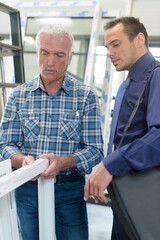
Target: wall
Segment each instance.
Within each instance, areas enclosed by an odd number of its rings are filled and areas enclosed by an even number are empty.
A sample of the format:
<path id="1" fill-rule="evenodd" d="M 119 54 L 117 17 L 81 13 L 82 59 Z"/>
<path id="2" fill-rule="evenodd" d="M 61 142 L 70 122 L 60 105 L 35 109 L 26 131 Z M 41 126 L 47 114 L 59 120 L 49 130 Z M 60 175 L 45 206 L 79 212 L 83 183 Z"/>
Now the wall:
<path id="1" fill-rule="evenodd" d="M 146 27 L 150 36 L 160 36 L 160 16 L 159 12 L 160 6 L 160 1 L 158 0 L 132 0 L 134 1 L 126 0 L 102 0 L 102 2 L 103 10 L 107 10 L 110 11 L 115 10 L 120 11 L 120 15 L 126 15 L 127 10 L 127 6 L 129 2 L 132 2 L 132 6 L 131 15 L 136 16 L 134 17 L 139 17 Z M 23 0 L 2 0 L 1 2 L 15 8 L 19 9 L 21 12 L 21 14 L 26 14 L 27 11 L 29 11 L 31 15 L 33 9 L 31 9 L 27 7 L 21 7 L 21 5 L 19 4 L 25 5 L 25 3 L 37 2 L 41 2 L 41 3 L 45 2 L 46 6 L 45 10 L 46 9 L 49 12 L 55 10 L 48 7 L 47 9 L 47 3 L 54 2 L 58 2 L 56 1 L 47 1 L 41 0 L 37 1 L 27 0 L 29 1 Z M 1 20 L 3 24 L 1 27 L 1 32 L 2 30 L 4 34 L 7 30 L 7 29 L 5 25 L 6 22 L 4 17 L 4 21 L 2 21 L 3 17 L 2 15 Z M 64 10 L 71 11 L 76 11 L 72 8 L 68 8 L 68 10 L 65 6 Z M 69 2 L 69 0 L 63 0 L 63 2 Z M 40 8 L 36 7 L 37 11 L 41 9 Z M 86 2 L 94 2 L 91 0 L 89 1 Z M 83 2 L 85 1 L 80 0 Z"/>
<path id="2" fill-rule="evenodd" d="M 158 0 L 133 0 L 132 3 L 131 15 L 139 18 L 143 22 L 147 29 L 149 35 L 152 36 L 160 36 L 160 1 Z M 126 5 L 128 1 L 122 0 L 111 0 L 113 1 L 108 0 L 104 0 L 103 3 L 103 7 L 108 9 L 109 10 L 120 10 L 121 14 L 120 12 L 121 15 L 125 15 Z"/>

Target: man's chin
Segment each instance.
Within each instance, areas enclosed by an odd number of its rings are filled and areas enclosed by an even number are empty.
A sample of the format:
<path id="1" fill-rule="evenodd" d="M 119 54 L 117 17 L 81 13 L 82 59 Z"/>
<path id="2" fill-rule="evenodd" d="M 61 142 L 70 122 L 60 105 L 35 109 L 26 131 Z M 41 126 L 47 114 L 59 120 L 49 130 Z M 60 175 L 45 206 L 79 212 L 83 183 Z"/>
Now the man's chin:
<path id="1" fill-rule="evenodd" d="M 118 65 L 116 66 L 115 67 L 116 71 L 122 71 L 120 67 Z"/>
<path id="2" fill-rule="evenodd" d="M 119 65 L 115 66 L 116 71 L 123 71 L 127 70 L 125 67 L 121 66 L 117 66 Z"/>

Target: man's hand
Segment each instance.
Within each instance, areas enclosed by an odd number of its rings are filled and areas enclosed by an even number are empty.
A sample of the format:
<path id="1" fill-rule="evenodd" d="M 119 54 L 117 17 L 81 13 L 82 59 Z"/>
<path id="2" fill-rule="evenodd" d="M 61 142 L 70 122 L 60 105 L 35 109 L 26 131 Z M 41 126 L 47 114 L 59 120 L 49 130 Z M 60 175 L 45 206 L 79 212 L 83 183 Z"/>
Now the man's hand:
<path id="1" fill-rule="evenodd" d="M 32 156 L 26 156 L 23 161 L 22 163 L 22 167 L 24 167 L 24 166 L 33 164 L 35 160 L 34 159 Z M 37 176 L 31 179 L 31 181 L 34 181 L 39 178 L 40 175 Z"/>
<path id="2" fill-rule="evenodd" d="M 84 200 L 87 201 L 90 193 L 94 198 L 96 204 L 97 203 L 99 202 L 100 199 L 103 202 L 107 203 L 108 201 L 104 194 L 104 190 L 107 188 L 111 181 L 112 181 L 113 177 L 104 166 L 102 161 L 98 166 L 94 168 L 92 172 L 89 176 L 87 183 L 84 189 Z"/>
<path id="3" fill-rule="evenodd" d="M 24 166 L 33 164 L 35 160 L 34 159 L 32 156 L 26 156 L 23 161 L 22 164 L 22 168 Z"/>
<path id="4" fill-rule="evenodd" d="M 49 159 L 50 166 L 49 164 L 49 166 L 45 171 L 41 173 L 41 176 L 46 179 L 53 178 L 58 174 L 62 167 L 61 164 L 62 160 L 61 162 L 61 157 L 58 156 L 52 153 L 47 154 L 39 155 L 39 158 L 43 159 L 46 158 L 44 159 Z"/>

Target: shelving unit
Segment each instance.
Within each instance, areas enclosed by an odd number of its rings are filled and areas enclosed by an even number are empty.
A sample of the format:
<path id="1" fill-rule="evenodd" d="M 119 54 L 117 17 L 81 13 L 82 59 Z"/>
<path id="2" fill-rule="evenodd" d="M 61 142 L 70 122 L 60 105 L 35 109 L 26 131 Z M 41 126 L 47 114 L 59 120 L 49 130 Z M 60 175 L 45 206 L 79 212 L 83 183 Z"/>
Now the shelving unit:
<path id="1" fill-rule="evenodd" d="M 0 89 L 1 107 L 4 108 L 5 105 L 7 100 L 7 89 L 10 88 L 16 87 L 16 86 L 25 82 L 24 70 L 23 57 L 23 51 L 21 34 L 20 15 L 19 11 L 8 6 L 4 4 L 0 3 L 0 13 L 3 13 L 9 16 L 10 22 L 10 29 L 9 36 L 11 43 L 12 44 L 5 43 L 5 39 L 1 33 L 1 28 L 0 31 Z M 13 65 L 13 73 L 11 79 L 6 77 L 6 73 L 7 71 L 11 71 L 10 66 L 6 60 L 6 58 L 9 58 Z M 0 113 L 0 118 L 2 114 L 3 110 Z"/>

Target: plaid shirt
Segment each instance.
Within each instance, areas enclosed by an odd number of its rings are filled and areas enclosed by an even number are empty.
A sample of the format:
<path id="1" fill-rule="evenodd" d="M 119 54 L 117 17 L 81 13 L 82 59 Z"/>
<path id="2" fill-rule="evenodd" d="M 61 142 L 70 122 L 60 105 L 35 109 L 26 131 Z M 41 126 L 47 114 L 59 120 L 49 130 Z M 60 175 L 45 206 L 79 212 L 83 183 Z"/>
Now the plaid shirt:
<path id="1" fill-rule="evenodd" d="M 76 161 L 78 171 L 82 174 L 89 174 L 94 166 L 99 163 L 103 156 L 103 141 L 101 127 L 101 120 L 99 104 L 97 96 L 89 87 L 78 81 L 72 79 L 66 75 L 62 85 L 58 92 L 52 96 L 46 91 L 40 78 L 38 77 L 20 86 L 16 87 L 10 96 L 3 115 L 0 128 L 0 142 L 1 160 L 4 160 L 17 153 L 21 153 L 25 155 L 32 155 L 36 160 L 40 154 L 49 153 L 54 153 L 60 156 L 73 156 Z M 61 174 L 69 174 L 74 171 L 69 169 L 59 173 Z"/>

